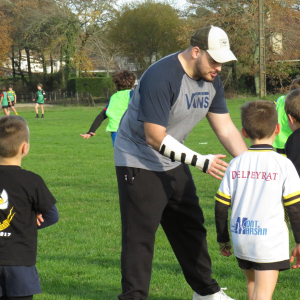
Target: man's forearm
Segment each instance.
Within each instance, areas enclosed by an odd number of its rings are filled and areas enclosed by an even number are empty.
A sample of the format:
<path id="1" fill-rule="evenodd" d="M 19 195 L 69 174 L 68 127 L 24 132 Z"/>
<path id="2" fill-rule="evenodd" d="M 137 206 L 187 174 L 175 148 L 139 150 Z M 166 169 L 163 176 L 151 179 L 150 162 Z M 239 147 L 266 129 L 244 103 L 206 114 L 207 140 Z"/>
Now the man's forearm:
<path id="1" fill-rule="evenodd" d="M 207 113 L 207 118 L 211 126 L 218 138 L 221 143 L 228 152 L 234 157 L 238 156 L 247 150 L 247 147 L 240 133 L 232 121 L 229 114 L 230 113 L 224 114 Z"/>
<path id="2" fill-rule="evenodd" d="M 240 133 L 236 127 L 232 125 L 232 128 L 221 134 L 217 136 L 219 140 L 226 150 L 234 157 L 238 156 L 244 152 L 247 151 L 247 147 Z"/>

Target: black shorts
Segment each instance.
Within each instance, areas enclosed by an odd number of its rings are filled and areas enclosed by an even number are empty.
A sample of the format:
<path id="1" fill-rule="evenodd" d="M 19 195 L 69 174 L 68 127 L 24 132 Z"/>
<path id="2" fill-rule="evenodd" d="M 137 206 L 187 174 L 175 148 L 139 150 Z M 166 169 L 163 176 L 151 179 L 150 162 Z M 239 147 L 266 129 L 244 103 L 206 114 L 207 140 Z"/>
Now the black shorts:
<path id="1" fill-rule="evenodd" d="M 15 101 L 11 101 L 11 106 L 14 106 L 15 105 Z"/>
<path id="2" fill-rule="evenodd" d="M 241 269 L 248 270 L 253 268 L 255 270 L 277 270 L 281 271 L 285 270 L 290 269 L 290 264 L 289 260 L 279 261 L 280 262 L 266 263 L 259 263 L 241 259 L 239 258 L 237 258 L 238 262 L 238 264 Z"/>
<path id="3" fill-rule="evenodd" d="M 39 278 L 38 273 L 35 266 L 0 266 L 0 296 L 5 295 L 9 297 L 22 297 L 29 296 L 41 293 L 40 281 Z"/>
<path id="4" fill-rule="evenodd" d="M 2 106 L 2 109 L 5 109 L 10 107 L 10 105 L 6 105 L 8 106 Z"/>

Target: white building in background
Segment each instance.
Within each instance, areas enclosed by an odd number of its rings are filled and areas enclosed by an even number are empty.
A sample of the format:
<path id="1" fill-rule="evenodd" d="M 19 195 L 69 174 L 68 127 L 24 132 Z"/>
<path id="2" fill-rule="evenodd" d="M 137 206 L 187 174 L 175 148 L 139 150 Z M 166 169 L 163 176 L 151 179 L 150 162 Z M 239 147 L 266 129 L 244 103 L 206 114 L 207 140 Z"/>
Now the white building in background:
<path id="1" fill-rule="evenodd" d="M 32 73 L 43 73 L 43 62 L 41 58 L 38 58 L 31 54 L 30 57 L 31 69 Z M 15 55 L 15 60 L 18 64 L 20 60 L 20 67 L 23 72 L 26 73 L 28 72 L 28 67 L 27 56 L 25 50 L 21 50 L 21 60 L 18 55 L 19 54 Z M 53 71 L 54 73 L 59 71 L 60 70 L 60 66 L 61 64 L 59 60 L 53 59 Z M 50 74 L 51 72 L 51 60 L 48 54 L 45 57 L 46 61 L 46 65 L 47 73 Z M 12 73 L 12 63 L 10 59 L 9 58 L 5 64 L 4 62 L 4 68 L 7 70 L 11 70 Z M 18 68 L 15 64 L 15 68 L 16 72 L 18 72 Z"/>

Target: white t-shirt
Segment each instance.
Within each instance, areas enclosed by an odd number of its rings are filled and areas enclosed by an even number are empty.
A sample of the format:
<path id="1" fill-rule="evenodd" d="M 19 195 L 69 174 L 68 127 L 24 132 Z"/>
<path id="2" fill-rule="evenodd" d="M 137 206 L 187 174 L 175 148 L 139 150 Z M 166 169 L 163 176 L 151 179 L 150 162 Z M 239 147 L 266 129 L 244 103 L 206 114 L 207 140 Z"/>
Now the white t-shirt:
<path id="1" fill-rule="evenodd" d="M 281 261 L 289 259 L 289 240 L 288 229 L 285 220 L 285 215 L 284 206 L 288 206 L 300 201 L 300 180 L 297 172 L 291 161 L 285 157 L 273 151 L 271 146 L 265 145 L 255 145 L 241 155 L 232 160 L 229 165 L 215 198 L 224 204 L 231 205 L 232 209 L 230 221 L 230 228 L 234 251 L 235 256 L 241 259 L 255 262 L 266 263 Z"/>

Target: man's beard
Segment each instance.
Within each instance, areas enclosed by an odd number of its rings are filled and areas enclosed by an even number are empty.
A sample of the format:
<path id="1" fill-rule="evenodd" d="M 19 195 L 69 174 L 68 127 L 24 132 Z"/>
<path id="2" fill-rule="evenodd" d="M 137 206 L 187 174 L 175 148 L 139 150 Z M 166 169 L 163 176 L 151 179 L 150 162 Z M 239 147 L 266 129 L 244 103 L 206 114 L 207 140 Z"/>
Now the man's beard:
<path id="1" fill-rule="evenodd" d="M 203 70 L 203 69 L 200 59 L 197 62 L 196 60 L 195 69 L 196 67 L 197 74 L 199 78 L 199 80 L 203 80 L 207 82 L 213 82 L 215 78 L 216 77 L 211 76 L 210 73 L 208 73 L 204 71 Z M 218 71 L 216 71 L 214 72 L 218 73 Z"/>

